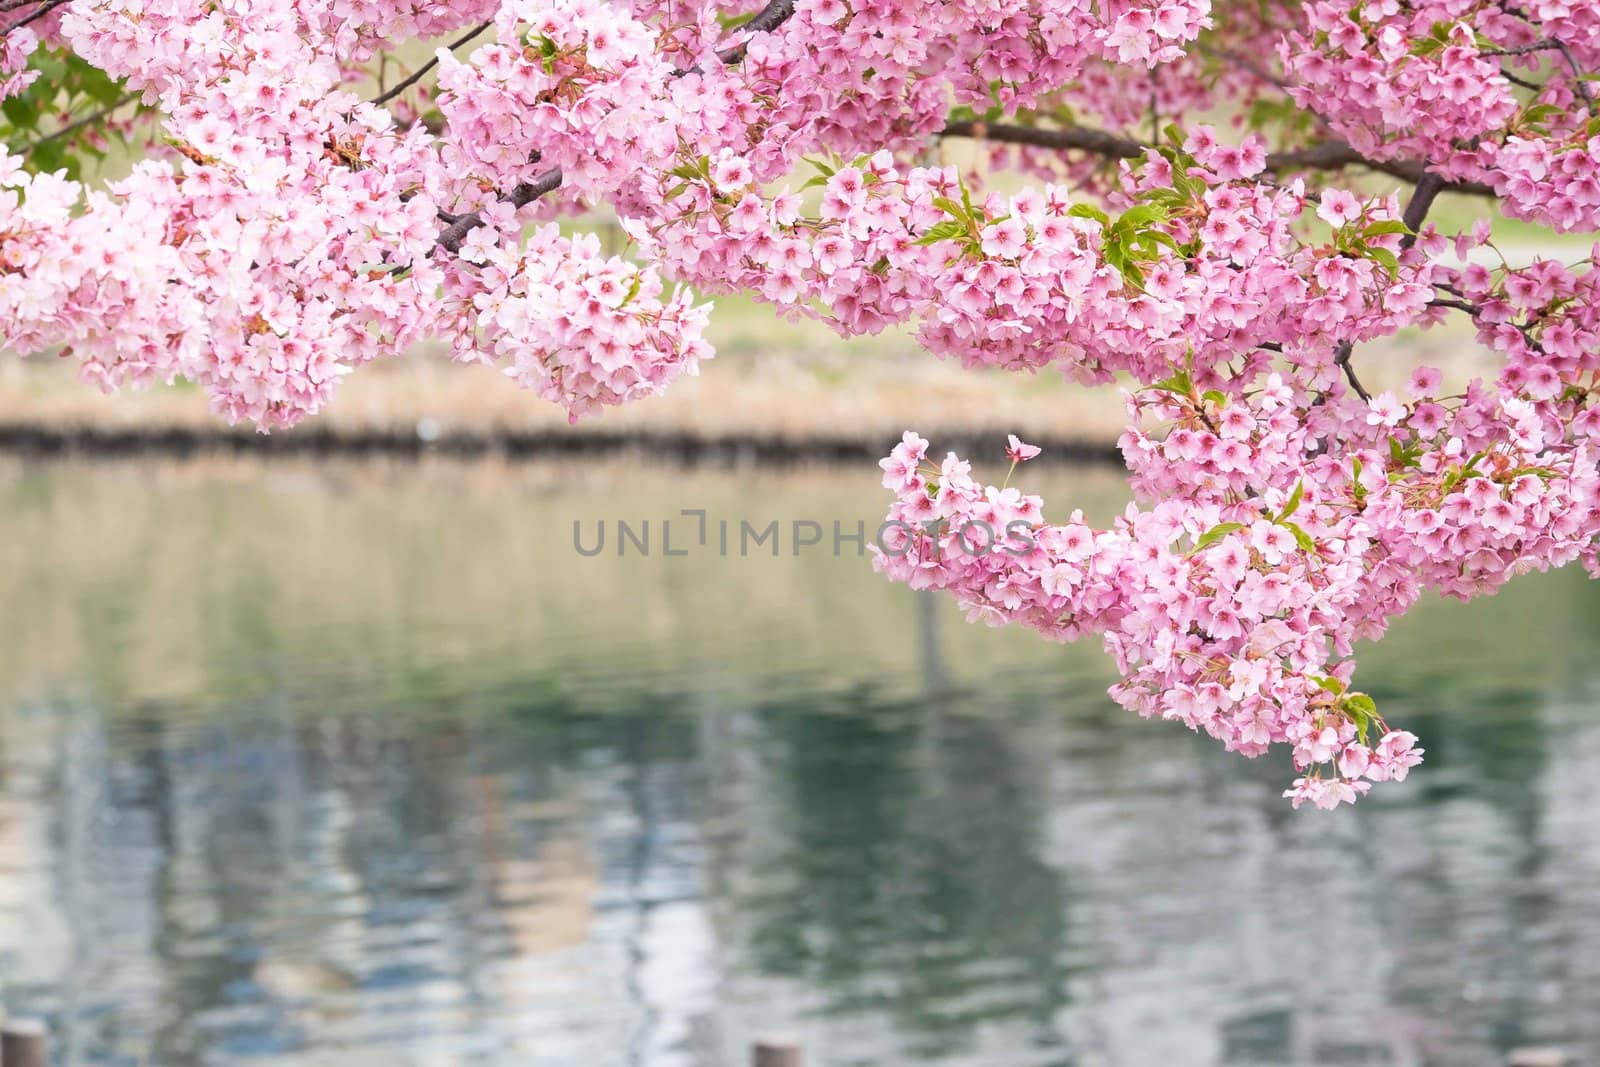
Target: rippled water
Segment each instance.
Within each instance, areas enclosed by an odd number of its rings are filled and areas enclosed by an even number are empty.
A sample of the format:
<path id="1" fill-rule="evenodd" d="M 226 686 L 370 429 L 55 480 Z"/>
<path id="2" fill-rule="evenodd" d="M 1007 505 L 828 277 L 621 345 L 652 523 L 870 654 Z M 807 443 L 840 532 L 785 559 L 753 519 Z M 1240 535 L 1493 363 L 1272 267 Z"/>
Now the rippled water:
<path id="1" fill-rule="evenodd" d="M 882 505 L 869 472 L 770 474 L 597 470 L 192 465 L 7 468 L 0 477 L 0 1004 L 49 1018 L 62 1064 L 367 1064 L 735 1067 L 757 1031 L 797 1034 L 813 1065 L 1501 1064 L 1510 1046 L 1553 1042 L 1600 1063 L 1600 805 L 1600 593 L 1576 573 L 1531 577 L 1474 606 L 1428 604 L 1364 656 L 1361 679 L 1431 752 L 1422 771 L 1348 812 L 1293 812 L 1276 797 L 1288 774 L 1281 761 L 1245 762 L 1173 726 L 1138 721 L 1110 705 L 1098 650 L 1051 648 L 1024 634 L 969 627 L 945 605 L 879 581 L 852 553 L 582 559 L 571 548 L 571 524 L 707 509 L 712 518 L 871 519 Z M 1049 500 L 1105 512 L 1118 501 L 1114 478 L 1052 475 Z"/>

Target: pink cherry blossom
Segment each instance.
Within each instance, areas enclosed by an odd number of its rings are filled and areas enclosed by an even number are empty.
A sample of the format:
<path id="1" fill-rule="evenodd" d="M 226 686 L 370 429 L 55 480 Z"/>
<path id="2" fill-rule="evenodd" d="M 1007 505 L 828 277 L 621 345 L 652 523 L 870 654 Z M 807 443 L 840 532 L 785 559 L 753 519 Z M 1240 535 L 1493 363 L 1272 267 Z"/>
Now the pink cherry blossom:
<path id="1" fill-rule="evenodd" d="M 1041 454 L 1041 448 L 1021 441 L 1016 435 L 1008 435 L 1006 454 L 1015 465 L 1032 459 Z"/>

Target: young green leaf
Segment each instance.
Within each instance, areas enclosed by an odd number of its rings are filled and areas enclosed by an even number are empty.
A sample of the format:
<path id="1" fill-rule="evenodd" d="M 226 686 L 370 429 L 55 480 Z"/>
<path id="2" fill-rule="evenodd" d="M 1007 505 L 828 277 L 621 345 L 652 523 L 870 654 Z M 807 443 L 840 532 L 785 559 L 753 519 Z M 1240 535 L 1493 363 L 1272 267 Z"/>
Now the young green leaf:
<path id="1" fill-rule="evenodd" d="M 1244 528 L 1244 524 L 1237 522 L 1224 522 L 1213 527 L 1205 532 L 1196 540 L 1195 545 L 1190 554 L 1195 554 L 1210 547 L 1228 535 Z"/>
<path id="2" fill-rule="evenodd" d="M 1303 497 L 1304 483 L 1302 478 L 1296 485 L 1284 507 L 1274 521 L 1282 523 L 1295 513 L 1299 506 Z"/>

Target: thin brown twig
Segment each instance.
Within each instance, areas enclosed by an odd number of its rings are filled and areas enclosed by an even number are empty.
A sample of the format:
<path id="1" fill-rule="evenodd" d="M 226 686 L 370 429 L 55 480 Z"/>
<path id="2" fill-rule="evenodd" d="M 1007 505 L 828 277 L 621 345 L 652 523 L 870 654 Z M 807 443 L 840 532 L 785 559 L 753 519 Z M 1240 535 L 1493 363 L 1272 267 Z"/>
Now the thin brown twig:
<path id="1" fill-rule="evenodd" d="M 1572 73 L 1575 94 L 1583 100 L 1588 110 L 1594 113 L 1597 102 L 1592 90 L 1585 80 L 1586 74 L 1565 42 L 1555 37 L 1548 37 L 1526 45 L 1484 51 L 1484 55 L 1500 55 L 1513 56 L 1530 54 L 1543 51 L 1559 51 Z M 1535 26 L 1541 25 L 1530 14 L 1516 7 L 1507 5 L 1505 11 Z"/>
<path id="2" fill-rule="evenodd" d="M 376 105 L 384 104 L 413 86 L 439 63 L 437 52 L 430 60 L 411 75 L 369 102 Z M 493 25 L 493 19 L 481 23 L 469 32 L 447 46 L 448 51 L 452 51 L 469 43 Z"/>
<path id="3" fill-rule="evenodd" d="M 1428 306 L 1452 309 L 1462 311 L 1475 320 L 1481 320 L 1486 311 L 1483 307 L 1462 297 L 1459 290 L 1447 284 L 1435 282 L 1434 287 L 1451 294 L 1451 297 L 1437 297 L 1431 300 Z M 1533 327 L 1526 323 L 1519 323 L 1508 319 L 1501 323 L 1491 325 L 1509 325 L 1520 333 L 1530 349 L 1541 354 L 1545 352 L 1541 342 L 1533 334 Z"/>
<path id="4" fill-rule="evenodd" d="M 520 184 L 502 199 L 519 209 L 559 187 L 563 179 L 561 168 L 553 168 L 531 181 Z M 480 212 L 474 211 L 456 217 L 436 239 L 436 244 L 450 252 L 458 252 L 463 241 L 468 234 L 483 224 Z"/>
<path id="5" fill-rule="evenodd" d="M 1533 91 L 1541 91 L 1545 87 L 1541 84 L 1525 79 L 1513 74 L 1502 67 L 1501 72 L 1502 77 L 1512 84 Z"/>
<path id="6" fill-rule="evenodd" d="M 964 137 L 1063 150 L 1080 150 L 1112 158 L 1138 159 L 1154 146 L 1106 131 L 1084 127 L 1047 128 L 968 121 L 949 123 L 940 133 L 940 137 Z M 1425 163 L 1413 160 L 1376 160 L 1365 157 L 1344 141 L 1331 140 L 1302 148 L 1268 154 L 1265 169 L 1275 172 L 1306 170 L 1337 170 L 1352 166 L 1366 167 L 1413 184 L 1421 183 L 1428 174 Z M 1493 197 L 1497 195 L 1491 186 L 1480 182 L 1457 181 L 1448 183 L 1439 190 L 1476 196 Z"/>
<path id="7" fill-rule="evenodd" d="M 12 31 L 23 27 L 41 18 L 69 2 L 71 0 L 45 0 L 39 8 L 22 19 L 0 31 L 0 36 L 4 36 Z"/>
<path id="8" fill-rule="evenodd" d="M 26 155 L 34 151 L 44 144 L 67 137 L 81 129 L 108 118 L 113 112 L 135 99 L 137 94 L 127 93 L 111 104 L 55 130 L 23 147 L 19 154 Z"/>
<path id="9" fill-rule="evenodd" d="M 1559 40 L 1554 40 L 1555 45 L 1566 61 L 1572 71 L 1574 88 L 1576 93 L 1584 102 L 1587 109 L 1593 112 L 1596 107 L 1596 101 L 1592 89 L 1585 80 L 1586 74 L 1579 65 L 1575 57 L 1566 43 Z"/>
<path id="10" fill-rule="evenodd" d="M 1343 341 L 1336 346 L 1335 353 L 1335 365 L 1341 368 L 1348 382 L 1356 394 L 1365 402 L 1370 402 L 1372 398 L 1360 381 L 1351 361 L 1353 349 L 1353 342 Z"/>

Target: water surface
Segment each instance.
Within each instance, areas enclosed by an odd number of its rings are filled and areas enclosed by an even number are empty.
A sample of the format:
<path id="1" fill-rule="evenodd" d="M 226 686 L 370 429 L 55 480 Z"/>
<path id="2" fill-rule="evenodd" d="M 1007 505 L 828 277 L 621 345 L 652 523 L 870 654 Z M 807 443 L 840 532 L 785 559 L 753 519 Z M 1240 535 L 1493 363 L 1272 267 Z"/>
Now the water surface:
<path id="1" fill-rule="evenodd" d="M 663 554 L 578 556 L 571 525 L 707 511 L 710 520 L 875 522 L 884 504 L 871 472 L 689 472 L 621 464 L 577 468 L 193 463 L 0 468 L 0 1005 L 50 1019 L 60 1063 L 106 1065 L 444 1065 L 738 1067 L 755 1032 L 797 1034 L 815 1067 L 1239 1064 L 1500 1064 L 1512 1045 L 1555 1042 L 1600 1062 L 1600 665 L 1600 593 L 1577 572 L 1527 578 L 1475 605 L 1427 604 L 1364 654 L 1361 682 L 1430 749 L 1424 768 L 1349 812 L 1294 813 L 1277 797 L 1289 774 L 1281 760 L 1244 761 L 1172 725 L 1138 721 L 1104 697 L 1111 672 L 1097 648 L 1049 646 L 1024 633 L 970 627 L 947 605 L 877 579 L 850 546 L 769 552 Z M 1056 509 L 1081 505 L 1103 518 L 1121 499 L 1115 477 L 1044 472 L 1032 479 Z"/>

